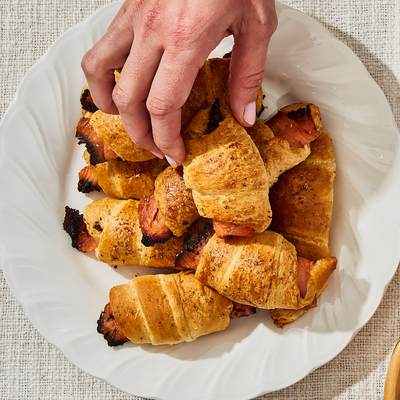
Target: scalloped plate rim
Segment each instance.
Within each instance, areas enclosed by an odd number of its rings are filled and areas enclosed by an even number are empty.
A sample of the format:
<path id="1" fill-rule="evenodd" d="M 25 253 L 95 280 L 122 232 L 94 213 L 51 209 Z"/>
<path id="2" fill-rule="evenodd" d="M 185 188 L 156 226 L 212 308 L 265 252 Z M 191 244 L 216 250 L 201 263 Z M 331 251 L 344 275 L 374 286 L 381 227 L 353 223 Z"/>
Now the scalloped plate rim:
<path id="1" fill-rule="evenodd" d="M 249 396 L 259 396 L 263 394 L 275 391 L 291 385 L 302 379 L 316 369 L 328 362 L 341 352 L 357 333 L 369 320 L 375 312 L 379 305 L 388 286 L 396 271 L 400 257 L 398 249 L 397 251 L 396 260 L 382 279 L 383 284 L 379 293 L 375 293 L 375 297 L 379 299 L 375 308 L 368 310 L 362 321 L 358 321 L 358 325 L 356 331 L 343 334 L 343 338 L 339 346 L 330 355 L 325 357 L 318 365 L 313 365 L 308 371 L 304 371 L 301 377 L 297 377 L 285 386 L 270 390 L 265 390 L 249 393 L 241 393 L 236 397 L 242 399 L 244 395 Z M 20 89 L 24 87 L 29 80 L 31 75 L 36 69 L 40 67 L 41 63 L 45 63 L 52 53 L 54 48 L 59 46 L 70 34 L 86 27 L 92 22 L 96 21 L 100 15 L 112 8 L 117 8 L 123 2 L 119 1 L 102 8 L 88 18 L 71 28 L 62 35 L 53 43 L 42 57 L 35 63 L 22 80 L 0 124 L 0 133 L 2 133 L 2 128 L 6 123 L 13 110 L 17 107 L 19 101 Z M 5 278 L 12 292 L 22 306 L 31 322 L 40 333 L 45 336 L 42 332 L 45 330 L 42 325 L 43 321 L 37 321 L 32 313 L 32 305 L 21 303 L 19 299 L 25 297 L 19 291 L 18 286 L 18 282 L 14 282 L 8 271 L 11 267 L 8 262 L 7 251 L 0 255 Z M 57 343 L 57 339 L 50 342 L 57 347 L 60 351 L 79 368 L 79 360 L 72 360 L 71 355 L 63 347 L 63 343 Z M 92 374 L 90 371 L 85 371 L 88 373 L 106 381 L 115 386 L 111 378 Z M 351 52 L 352 51 L 324 28 L 323 29 L 331 35 L 332 39 Z M 378 86 L 365 68 L 367 76 Z M 149 396 L 149 394 L 142 393 L 141 396 Z M 308 18 L 313 19 L 304 13 L 303 15 Z M 284 8 L 291 8 L 287 6 L 281 6 Z M 357 58 L 358 62 L 362 62 Z"/>

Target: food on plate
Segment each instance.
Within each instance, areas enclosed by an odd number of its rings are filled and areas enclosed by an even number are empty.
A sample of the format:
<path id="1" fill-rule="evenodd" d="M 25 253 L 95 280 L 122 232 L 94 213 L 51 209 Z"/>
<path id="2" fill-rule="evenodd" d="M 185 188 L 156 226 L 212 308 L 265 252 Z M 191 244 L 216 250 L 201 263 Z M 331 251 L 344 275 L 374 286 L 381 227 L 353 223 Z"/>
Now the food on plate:
<path id="1" fill-rule="evenodd" d="M 198 264 L 192 261 L 190 268 L 195 268 L 197 278 L 204 284 L 215 289 L 222 295 L 236 302 L 266 309 L 276 309 L 280 308 L 298 310 L 311 306 L 325 288 L 329 277 L 336 267 L 337 261 L 334 257 L 323 258 L 314 262 L 303 257 L 298 257 L 295 247 L 281 235 L 271 231 L 267 231 L 250 237 L 239 237 L 219 238 L 215 235 L 205 239 L 206 243 L 202 240 L 198 241 L 199 245 L 192 253 L 201 255 L 197 258 Z M 180 267 L 189 266 L 184 264 L 185 260 L 177 260 Z"/>
<path id="2" fill-rule="evenodd" d="M 150 195 L 140 199 L 139 212 L 139 221 L 147 245 L 151 246 L 153 242 L 164 241 L 169 239 L 173 235 L 180 238 L 194 222 L 199 218 L 199 214 L 194 203 L 191 190 L 186 187 L 182 178 L 183 173 L 181 167 L 176 168 L 168 167 L 158 175 L 155 181 L 155 186 L 154 195 Z"/>
<path id="3" fill-rule="evenodd" d="M 298 104 L 290 105 L 281 109 L 270 119 L 266 123 L 274 133 L 274 135 L 287 139 L 292 147 L 297 148 L 301 148 L 310 142 L 315 139 L 322 127 L 320 120 L 320 113 L 319 108 L 312 104 L 302 103 Z"/>
<path id="4" fill-rule="evenodd" d="M 78 191 L 82 193 L 89 193 L 95 191 L 100 191 L 101 189 L 99 185 L 98 181 L 89 166 L 86 166 L 79 172 Z"/>
<path id="5" fill-rule="evenodd" d="M 78 211 L 66 206 L 65 209 L 65 215 L 63 225 L 64 230 L 68 233 L 71 239 L 71 246 L 84 253 L 92 251 L 97 247 L 97 242 L 88 232 L 82 215 Z"/>
<path id="6" fill-rule="evenodd" d="M 331 139 L 326 132 L 322 131 L 320 135 L 311 145 L 312 153 L 305 161 L 281 175 L 278 182 L 270 189 L 270 200 L 273 211 L 273 220 L 271 224 L 271 229 L 281 234 L 295 245 L 298 252 L 302 256 L 313 260 L 330 255 L 329 246 L 329 230 L 332 218 L 333 200 L 333 186 L 336 175 L 336 163 Z"/>
<path id="7" fill-rule="evenodd" d="M 83 215 L 78 218 L 83 224 L 79 224 L 80 231 L 73 224 L 70 228 L 69 221 L 74 221 L 66 216 L 64 222 L 64 228 L 68 233 L 72 232 L 74 236 L 70 235 L 73 242 L 73 247 L 79 248 L 74 245 L 74 241 L 90 238 L 97 244 L 89 251 L 94 250 L 97 257 L 100 261 L 113 265 L 140 265 L 157 268 L 174 268 L 176 255 L 180 253 L 184 245 L 184 239 L 173 237 L 164 244 L 158 243 L 151 247 L 144 246 L 141 241 L 142 235 L 138 220 L 138 211 L 139 201 L 132 199 L 128 200 L 104 199 L 93 201 L 84 208 Z M 80 232 L 83 238 L 78 239 Z"/>
<path id="8" fill-rule="evenodd" d="M 333 183 L 337 172 L 330 136 L 322 129 L 320 109 L 316 105 L 304 102 L 292 104 L 282 108 L 268 121 L 258 120 L 251 128 L 244 128 L 235 119 L 230 108 L 228 79 L 230 58 L 207 60 L 199 71 L 188 99 L 182 108 L 181 133 L 188 153 L 181 167 L 175 168 L 132 143 L 119 116 L 105 114 L 96 108 L 87 85 L 81 93 L 82 117 L 77 126 L 76 137 L 87 146 L 84 155 L 87 166 L 80 171 L 80 191 L 89 193 L 100 188 L 109 198 L 92 202 L 85 207 L 83 214 L 67 207 L 63 228 L 70 234 L 73 246 L 83 252 L 94 251 L 100 261 L 113 265 L 141 265 L 149 267 L 175 269 L 183 272 L 166 275 L 143 276 L 111 289 L 110 298 L 98 322 L 98 329 L 112 346 L 131 340 L 135 343 L 169 344 L 191 341 L 199 336 L 225 329 L 231 318 L 254 314 L 256 308 L 268 309 L 275 326 L 281 327 L 296 320 L 309 309 L 317 306 L 317 299 L 327 286 L 328 279 L 336 268 L 337 260 L 330 255 L 328 244 L 333 202 Z M 261 113 L 263 95 L 260 87 L 256 108 Z"/>
<path id="9" fill-rule="evenodd" d="M 246 131 L 233 117 L 229 117 L 220 123 L 218 128 L 209 134 L 196 139 L 185 141 L 187 155 L 183 165 L 183 176 L 185 184 L 192 192 L 194 201 L 200 215 L 204 217 L 219 221 L 223 221 L 252 228 L 256 232 L 261 232 L 269 226 L 272 216 L 268 197 L 269 187 L 268 176 L 258 150 Z"/>
<path id="10" fill-rule="evenodd" d="M 90 162 L 90 154 L 85 150 L 84 158 L 88 166 L 83 169 L 89 168 L 98 185 L 108 197 L 119 199 L 139 199 L 145 196 L 151 195 L 154 191 L 155 180 L 160 172 L 167 167 L 168 163 L 164 160 L 157 159 L 141 162 L 133 162 L 116 159 L 110 160 L 92 165 Z M 91 181 L 88 177 L 89 183 Z"/>
<path id="11" fill-rule="evenodd" d="M 200 261 L 201 254 L 203 249 L 205 245 L 208 241 L 215 233 L 213 225 L 215 224 L 205 223 L 205 224 L 201 232 L 188 234 L 185 237 L 184 246 L 180 254 L 177 255 L 176 259 L 175 268 L 180 270 L 191 269 L 196 269 Z"/>
<path id="12" fill-rule="evenodd" d="M 318 138 L 311 143 L 311 155 L 302 163 L 281 175 L 278 182 L 270 189 L 270 199 L 273 212 L 273 220 L 270 228 L 280 233 L 288 240 L 294 244 L 299 255 L 314 261 L 318 259 L 330 256 L 329 243 L 329 230 L 332 218 L 333 200 L 333 186 L 336 175 L 336 166 L 332 142 L 327 132 L 322 131 Z M 277 327 L 282 327 L 286 324 L 294 321 L 305 313 L 305 310 L 296 311 L 280 309 L 271 310 L 271 317 Z"/>
<path id="13" fill-rule="evenodd" d="M 291 144 L 293 136 L 289 134 L 282 136 L 282 131 L 278 129 L 272 130 L 269 125 L 274 126 L 270 123 L 271 119 L 265 122 L 259 120 L 251 127 L 246 130 L 256 145 L 264 162 L 265 167 L 268 172 L 270 183 L 270 187 L 275 184 L 282 173 L 294 167 L 307 158 L 311 152 L 311 144 L 319 135 L 321 131 L 320 112 L 319 108 L 314 105 L 306 103 L 296 103 L 282 109 L 277 112 L 285 115 L 282 110 L 291 109 L 290 115 L 294 117 L 298 114 L 304 115 L 304 123 L 310 130 L 312 125 L 313 135 L 309 135 L 307 139 L 301 147 L 295 147 Z M 286 117 L 291 121 L 300 129 L 304 129 L 296 121 Z"/>
<path id="14" fill-rule="evenodd" d="M 95 130 L 91 124 L 89 118 L 82 117 L 79 121 L 76 128 L 76 137 L 79 141 L 78 144 L 85 144 L 87 150 L 90 156 L 90 163 L 94 165 L 110 160 L 118 158 L 117 154 L 105 144 L 103 140 L 98 136 Z"/>
<path id="15" fill-rule="evenodd" d="M 154 196 L 156 200 L 159 211 L 167 226 L 176 237 L 182 237 L 187 230 L 200 216 L 193 199 L 192 192 L 184 183 L 182 167 L 174 168 L 168 167 L 156 177 Z"/>
<path id="16" fill-rule="evenodd" d="M 184 140 L 192 138 L 191 131 L 188 126 L 199 111 L 201 110 L 201 114 L 207 114 L 203 119 L 207 119 L 207 127 L 209 126 L 208 121 L 213 120 L 209 115 L 214 104 L 218 101 L 218 112 L 220 116 L 216 120 L 222 120 L 232 114 L 229 101 L 229 75 L 230 57 L 224 58 L 213 58 L 206 60 L 198 73 L 189 96 L 181 110 L 181 132 Z M 263 97 L 262 89 L 260 87 L 256 101 L 256 107 L 257 113 L 261 112 Z M 201 122 L 200 126 L 205 126 Z"/>
<path id="17" fill-rule="evenodd" d="M 239 305 L 234 311 L 233 302 L 220 295 L 214 290 L 201 284 L 195 277 L 193 273 L 188 271 L 175 274 L 162 274 L 141 276 L 133 279 L 127 283 L 112 287 L 109 294 L 109 302 L 102 313 L 98 322 L 98 331 L 104 335 L 110 346 L 120 345 L 129 340 L 135 343 L 150 343 L 154 345 L 173 344 L 184 342 L 190 342 L 201 336 L 224 330 L 228 325 L 231 318 L 254 313 L 254 309 Z"/>
<path id="18" fill-rule="evenodd" d="M 93 127 L 97 135 L 104 141 L 106 145 L 116 153 L 122 160 L 136 162 L 141 162 L 157 158 L 152 153 L 140 147 L 132 142 L 125 128 L 119 115 L 112 115 L 104 113 L 98 109 L 90 118 L 90 123 Z"/>
<path id="19" fill-rule="evenodd" d="M 90 118 L 92 114 L 98 110 L 98 108 L 95 104 L 90 93 L 90 91 L 88 85 L 86 84 L 83 89 L 81 93 L 80 100 L 82 113 L 85 118 Z"/>
<path id="20" fill-rule="evenodd" d="M 301 148 L 293 148 L 286 138 L 274 134 L 267 124 L 260 121 L 246 131 L 232 116 L 226 117 L 211 134 L 193 135 L 194 139 L 185 140 L 187 155 L 183 164 L 184 172 L 183 176 L 186 186 L 192 190 L 195 203 L 200 215 L 216 221 L 216 231 L 219 236 L 237 235 L 250 236 L 255 232 L 263 232 L 270 225 L 272 214 L 269 199 L 269 190 L 283 172 L 305 160 L 310 153 L 310 140 L 314 140 L 319 135 L 321 126 L 319 107 L 304 103 L 291 105 L 289 115 L 302 115 L 308 129 L 312 125 L 313 136 L 309 135 Z M 206 125 L 206 120 L 200 119 L 196 127 L 191 126 L 192 131 L 200 133 L 205 131 L 200 124 Z M 293 123 L 302 129 L 294 119 Z"/>
<path id="21" fill-rule="evenodd" d="M 157 243 L 164 243 L 172 237 L 172 231 L 167 226 L 164 219 L 158 209 L 156 200 L 154 195 L 150 195 L 142 198 L 139 202 L 138 215 L 139 226 L 142 232 L 142 244 L 148 247 L 153 246 Z"/>

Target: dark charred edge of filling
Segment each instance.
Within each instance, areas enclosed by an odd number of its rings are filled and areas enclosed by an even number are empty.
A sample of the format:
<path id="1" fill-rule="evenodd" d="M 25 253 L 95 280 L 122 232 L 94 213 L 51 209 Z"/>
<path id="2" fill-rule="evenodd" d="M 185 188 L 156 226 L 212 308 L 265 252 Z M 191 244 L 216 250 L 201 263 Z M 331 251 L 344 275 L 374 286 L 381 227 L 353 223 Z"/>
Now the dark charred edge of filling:
<path id="1" fill-rule="evenodd" d="M 163 238 L 149 236 L 145 234 L 142 231 L 142 236 L 141 243 L 146 247 L 152 247 L 156 244 L 158 243 L 162 244 L 168 241 L 172 236 L 173 235 L 171 235 L 167 237 L 161 237 Z"/>
<path id="2" fill-rule="evenodd" d="M 96 191 L 100 192 L 101 189 L 99 185 L 97 184 L 93 185 L 93 184 L 91 181 L 83 179 L 80 179 L 78 183 L 78 191 L 82 193 L 90 193 L 94 191 Z"/>
<path id="3" fill-rule="evenodd" d="M 90 119 L 89 118 L 81 117 L 76 127 L 75 137 L 79 140 L 78 142 L 79 146 L 81 144 L 86 144 L 88 141 L 87 135 L 85 133 L 85 129 L 89 124 Z"/>
<path id="4" fill-rule="evenodd" d="M 122 345 L 128 341 L 130 340 L 126 338 L 116 339 L 114 335 L 112 330 L 107 330 L 106 321 L 106 312 L 102 311 L 99 318 L 97 322 L 97 332 L 103 335 L 107 342 L 109 347 L 114 347 Z M 108 318 L 108 319 L 112 319 L 115 321 L 115 318 L 112 312 Z M 117 324 L 115 322 L 115 326 L 119 329 Z"/>
<path id="5" fill-rule="evenodd" d="M 176 256 L 175 263 L 179 262 L 187 253 L 198 255 L 201 253 L 203 247 L 213 235 L 214 235 L 215 231 L 211 223 L 206 223 L 201 233 L 199 234 L 187 234 L 185 237 L 184 246 L 181 252 Z"/>
<path id="6" fill-rule="evenodd" d="M 84 110 L 92 113 L 96 112 L 98 109 L 98 108 L 94 103 L 91 97 L 89 89 L 85 89 L 82 94 L 80 100 L 81 105 Z M 88 97 L 90 97 L 91 101 L 87 101 Z"/>
<path id="7" fill-rule="evenodd" d="M 255 307 L 241 304 L 240 303 L 232 302 L 233 304 L 233 309 L 232 309 L 230 314 L 230 318 L 233 319 L 249 316 L 255 314 L 256 314 L 256 309 Z"/>
<path id="8" fill-rule="evenodd" d="M 260 110 L 257 115 L 257 118 L 259 118 L 265 109 L 266 108 L 262 102 Z M 265 95 L 263 95 L 263 100 L 265 99 Z"/>
<path id="9" fill-rule="evenodd" d="M 80 250 L 79 243 L 79 237 L 83 232 L 87 231 L 86 226 L 84 222 L 83 215 L 79 213 L 79 211 L 66 206 L 65 209 L 65 215 L 63 223 L 63 229 L 68 233 L 71 238 L 71 244 L 74 249 Z"/>
<path id="10" fill-rule="evenodd" d="M 103 162 L 107 161 L 104 155 L 104 142 L 101 140 L 101 144 L 97 143 L 93 144 L 88 138 L 85 132 L 81 133 L 79 129 L 81 124 L 78 124 L 76 131 L 75 137 L 79 140 L 78 145 L 85 144 L 85 145 L 90 157 L 90 162 L 93 166 Z M 85 128 L 95 130 L 89 123 L 89 119 L 82 117 L 80 121 Z M 97 138 L 97 133 L 96 136 Z"/>
<path id="11" fill-rule="evenodd" d="M 232 51 L 229 52 L 224 54 L 223 58 L 227 59 L 225 58 L 231 58 L 232 52 Z"/>
<path id="12" fill-rule="evenodd" d="M 297 116 L 298 117 L 307 117 L 311 116 L 311 110 L 309 105 L 305 106 L 307 107 L 303 107 L 296 110 L 293 110 L 286 114 L 287 116 L 288 117 L 295 120 Z"/>
<path id="13" fill-rule="evenodd" d="M 212 104 L 210 112 L 210 116 L 207 129 L 206 134 L 209 134 L 218 128 L 219 124 L 223 119 L 220 107 L 220 103 L 218 97 L 213 104 Z"/>
<path id="14" fill-rule="evenodd" d="M 104 157 L 104 153 L 102 148 L 101 150 L 98 145 L 94 145 L 90 142 L 86 142 L 86 148 L 90 156 L 90 164 L 94 166 L 100 163 L 107 161 L 108 160 Z"/>

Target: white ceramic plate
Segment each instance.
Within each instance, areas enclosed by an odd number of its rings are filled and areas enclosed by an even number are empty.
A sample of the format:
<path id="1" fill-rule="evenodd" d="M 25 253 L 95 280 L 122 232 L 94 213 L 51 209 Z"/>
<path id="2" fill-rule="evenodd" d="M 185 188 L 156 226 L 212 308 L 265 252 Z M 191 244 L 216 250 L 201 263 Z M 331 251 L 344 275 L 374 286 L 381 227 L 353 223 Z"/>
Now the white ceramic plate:
<path id="1" fill-rule="evenodd" d="M 399 178 L 399 134 L 386 99 L 355 55 L 312 18 L 278 3 L 279 27 L 272 41 L 264 84 L 268 108 L 265 117 L 284 105 L 299 101 L 313 102 L 321 108 L 323 125 L 332 136 L 338 165 L 331 237 L 331 251 L 339 260 L 338 269 L 330 279 L 328 289 L 322 294 L 319 308 L 308 311 L 300 320 L 282 329 L 274 327 L 267 311 L 259 311 L 255 316 L 233 321 L 225 331 L 201 338 L 192 343 L 157 347 L 127 344 L 119 348 L 110 348 L 96 330 L 96 321 L 108 298 L 109 288 L 138 274 L 157 272 L 141 267 L 114 269 L 74 250 L 62 226 L 65 204 L 81 210 L 93 198 L 76 192 L 77 173 L 84 165 L 81 146 L 77 146 L 74 136 L 76 123 L 80 117 L 79 95 L 85 82 L 80 66 L 81 57 L 103 34 L 122 3 L 117 2 L 101 10 L 60 37 L 41 60 L 37 62 L 25 77 L 0 126 L 0 188 L 0 245 L 1 261 L 8 284 L 33 324 L 44 337 L 56 346 L 79 368 L 131 394 L 168 400 L 209 399 L 247 399 L 291 385 L 336 356 L 373 315 L 398 265 L 400 240 L 398 201 L 400 197 Z M 221 55 L 230 49 L 231 40 L 227 38 L 213 55 Z"/>

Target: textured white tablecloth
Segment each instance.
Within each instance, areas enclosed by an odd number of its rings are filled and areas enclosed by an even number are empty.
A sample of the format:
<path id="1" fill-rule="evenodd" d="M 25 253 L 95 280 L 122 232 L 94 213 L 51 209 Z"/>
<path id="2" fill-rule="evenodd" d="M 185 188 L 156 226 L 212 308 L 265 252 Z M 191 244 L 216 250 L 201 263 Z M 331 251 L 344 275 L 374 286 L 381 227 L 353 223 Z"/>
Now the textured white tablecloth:
<path id="1" fill-rule="evenodd" d="M 38 334 L 9 290 L 6 282 L 0 272 L 0 398 L 10 400 L 33 399 L 140 399 L 118 390 L 104 382 L 88 375 L 71 364 L 61 353 Z M 333 360 L 293 386 L 258 398 L 260 399 L 382 399 L 386 373 L 392 351 L 400 333 L 400 274 L 397 272 L 386 293 L 380 306 L 372 318 L 347 347 Z M 287 0 L 282 2 L 314 17 L 354 51 L 383 90 L 392 108 L 397 124 L 400 125 L 400 0 L 372 0 L 368 2 L 361 0 Z M 62 33 L 100 8 L 112 2 L 111 0 L 0 0 L 0 83 L 1 99 L 0 118 L 3 116 L 23 76 Z"/>

